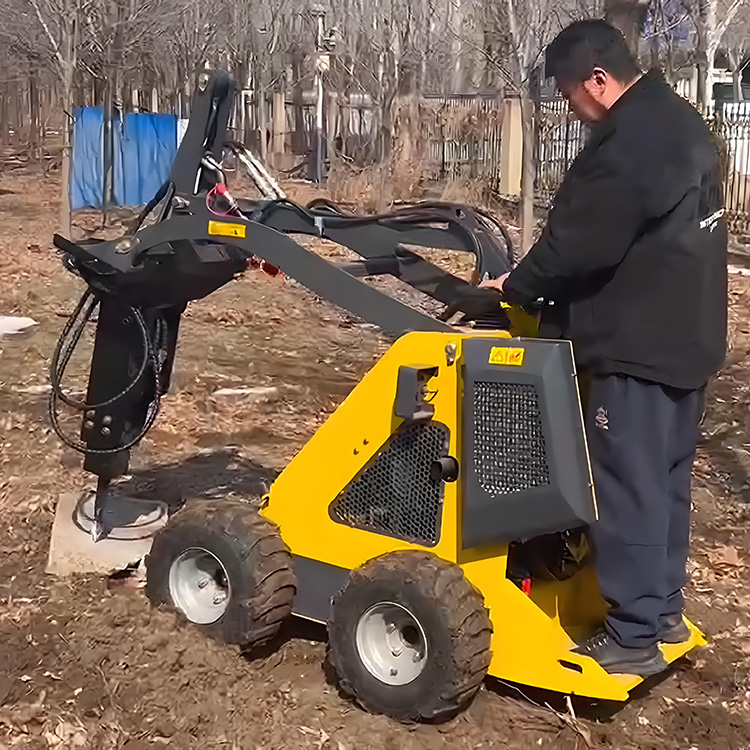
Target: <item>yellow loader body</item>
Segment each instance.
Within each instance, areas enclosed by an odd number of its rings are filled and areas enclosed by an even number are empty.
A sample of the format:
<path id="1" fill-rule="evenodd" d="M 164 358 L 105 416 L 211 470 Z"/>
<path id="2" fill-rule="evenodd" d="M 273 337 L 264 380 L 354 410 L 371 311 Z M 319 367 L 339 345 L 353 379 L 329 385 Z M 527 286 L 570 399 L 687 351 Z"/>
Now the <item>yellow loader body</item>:
<path id="1" fill-rule="evenodd" d="M 595 517 L 595 504 L 570 343 L 514 338 L 508 333 L 414 333 L 399 338 L 297 455 L 273 484 L 261 513 L 276 524 L 294 557 L 299 587 L 293 611 L 302 617 L 325 622 L 333 595 L 351 571 L 373 559 L 398 550 L 424 550 L 461 567 L 468 581 L 481 592 L 493 626 L 490 676 L 563 693 L 622 701 L 642 679 L 637 676 L 608 674 L 593 660 L 570 651 L 577 640 L 592 634 L 603 619 L 607 608 L 599 593 L 592 565 L 587 564 L 568 580 L 534 581 L 527 593 L 507 576 L 509 549 L 511 542 L 498 527 L 495 542 L 466 542 L 465 525 L 470 486 L 466 479 L 473 458 L 466 453 L 467 423 L 467 349 L 479 345 L 500 388 L 526 388 L 516 383 L 534 363 L 531 348 L 553 348 L 564 361 L 563 374 L 572 381 L 561 391 L 570 399 L 567 432 L 556 439 L 584 445 L 578 473 L 585 481 L 583 504 Z M 357 478 L 365 477 L 409 420 L 396 415 L 403 367 L 426 375 L 421 388 L 422 404 L 431 406 L 429 418 L 416 419 L 415 425 L 438 424 L 447 436 L 446 456 L 458 457 L 459 481 L 442 482 L 434 536 L 428 540 L 404 537 L 365 510 L 353 522 L 351 513 L 343 515 L 336 510 Z M 662 647 L 669 663 L 706 642 L 697 628 L 691 625 L 691 638 L 687 643 Z M 532 496 L 523 507 L 535 528 L 536 517 L 546 506 L 535 509 Z M 509 415 L 491 412 L 482 418 L 507 420 Z M 415 449 L 413 461 L 424 460 L 424 450 Z M 506 497 L 498 493 L 489 501 L 501 505 Z M 389 493 L 388 482 L 381 479 L 380 492 Z M 501 455 L 484 457 L 485 462 L 501 461 Z M 535 390 L 545 389 L 537 372 Z M 530 465 L 519 457 L 522 472 Z M 508 398 L 517 400 L 518 389 Z"/>

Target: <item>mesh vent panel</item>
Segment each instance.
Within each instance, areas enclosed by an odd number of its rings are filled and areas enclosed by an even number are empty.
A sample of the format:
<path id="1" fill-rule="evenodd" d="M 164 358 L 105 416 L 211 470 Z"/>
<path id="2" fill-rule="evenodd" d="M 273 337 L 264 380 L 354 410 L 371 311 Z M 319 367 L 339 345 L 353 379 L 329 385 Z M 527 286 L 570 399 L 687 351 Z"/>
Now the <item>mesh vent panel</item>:
<path id="1" fill-rule="evenodd" d="M 474 441 L 473 461 L 475 473 L 482 488 L 491 495 L 502 495 L 550 484 L 550 475 L 538 397 L 535 387 L 531 385 L 490 382 L 475 382 L 473 409 Z"/>
<path id="2" fill-rule="evenodd" d="M 386 535 L 433 544 L 438 541 L 440 514 L 443 491 L 443 480 L 435 482 L 430 477 L 430 465 L 448 453 L 448 430 L 443 426 L 432 422 L 411 424 L 400 430 L 372 461 L 368 467 L 341 493 L 333 508 L 334 518 L 350 525 L 380 532 Z"/>

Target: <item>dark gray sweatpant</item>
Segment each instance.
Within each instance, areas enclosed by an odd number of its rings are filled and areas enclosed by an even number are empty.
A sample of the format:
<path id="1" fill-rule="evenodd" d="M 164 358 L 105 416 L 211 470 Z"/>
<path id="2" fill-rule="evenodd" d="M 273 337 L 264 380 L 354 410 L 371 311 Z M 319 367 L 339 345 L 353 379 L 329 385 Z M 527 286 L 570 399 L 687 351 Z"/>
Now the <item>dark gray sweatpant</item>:
<path id="1" fill-rule="evenodd" d="M 682 390 L 625 376 L 609 375 L 590 379 L 585 422 L 600 519 L 590 529 L 600 591 L 611 607 L 604 626 L 617 642 L 626 647 L 647 647 L 659 641 L 660 617 L 681 612 L 684 606 L 682 591 L 685 581 L 689 541 L 691 476 L 703 403 L 703 390 Z"/>

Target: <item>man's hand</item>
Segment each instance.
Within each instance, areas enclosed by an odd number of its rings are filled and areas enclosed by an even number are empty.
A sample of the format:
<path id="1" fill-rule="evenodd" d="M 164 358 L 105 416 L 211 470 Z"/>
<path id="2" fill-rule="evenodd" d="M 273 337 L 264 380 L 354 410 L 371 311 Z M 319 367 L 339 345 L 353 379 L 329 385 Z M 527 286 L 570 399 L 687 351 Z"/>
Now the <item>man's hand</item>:
<path id="1" fill-rule="evenodd" d="M 506 273 L 495 279 L 491 279 L 481 282 L 479 286 L 481 288 L 495 289 L 501 293 L 504 291 L 504 285 L 510 273 Z"/>

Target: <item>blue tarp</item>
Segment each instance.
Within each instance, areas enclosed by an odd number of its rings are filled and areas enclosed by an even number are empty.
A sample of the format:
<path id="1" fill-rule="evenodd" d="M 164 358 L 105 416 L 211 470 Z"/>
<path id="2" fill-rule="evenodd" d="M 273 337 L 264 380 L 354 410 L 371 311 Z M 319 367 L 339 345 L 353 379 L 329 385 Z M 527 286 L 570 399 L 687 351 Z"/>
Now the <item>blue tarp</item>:
<path id="1" fill-rule="evenodd" d="M 177 117 L 173 115 L 137 113 L 116 117 L 112 123 L 114 152 L 113 177 L 113 204 L 119 206 L 135 206 L 147 203 L 168 177 L 177 149 Z M 102 208 L 103 170 L 103 107 L 85 107 L 77 109 L 74 130 L 70 192 L 72 210 L 84 208 Z"/>

